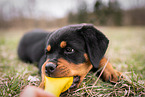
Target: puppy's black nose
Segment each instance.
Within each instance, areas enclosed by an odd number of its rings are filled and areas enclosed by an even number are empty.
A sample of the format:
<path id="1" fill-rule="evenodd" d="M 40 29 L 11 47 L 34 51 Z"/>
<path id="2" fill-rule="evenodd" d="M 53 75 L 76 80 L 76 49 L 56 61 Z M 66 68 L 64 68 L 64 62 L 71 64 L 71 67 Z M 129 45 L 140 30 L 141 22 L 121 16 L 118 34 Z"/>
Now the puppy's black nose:
<path id="1" fill-rule="evenodd" d="M 46 63 L 45 69 L 45 73 L 48 74 L 53 73 L 56 67 L 56 65 L 52 63 L 48 63 L 47 65 Z"/>

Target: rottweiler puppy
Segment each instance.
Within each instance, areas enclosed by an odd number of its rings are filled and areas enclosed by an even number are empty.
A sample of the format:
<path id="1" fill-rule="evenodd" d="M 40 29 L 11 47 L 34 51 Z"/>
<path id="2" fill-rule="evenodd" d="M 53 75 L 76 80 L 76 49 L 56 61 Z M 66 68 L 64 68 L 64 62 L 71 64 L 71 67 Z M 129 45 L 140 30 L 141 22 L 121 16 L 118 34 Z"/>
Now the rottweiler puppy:
<path id="1" fill-rule="evenodd" d="M 77 25 L 72 25 L 66 26 L 57 30 L 53 32 L 47 33 L 49 32 L 39 30 L 33 31 L 24 35 L 21 40 L 18 47 L 18 55 L 20 59 L 26 62 L 34 63 L 38 63 L 39 68 L 42 73 L 42 84 L 41 82 L 40 87 L 44 87 L 44 75 L 46 75 L 52 77 L 67 77 L 72 76 L 74 77 L 74 81 L 71 87 L 69 88 L 73 89 L 79 87 L 80 84 L 89 71 L 91 71 L 95 72 L 106 64 L 107 60 L 104 56 L 105 53 L 107 49 L 109 41 L 105 35 L 91 24 L 75 24 Z M 121 73 L 113 69 L 112 65 L 108 62 L 105 68 L 101 77 L 104 81 L 117 82 L 119 77 L 120 77 Z"/>

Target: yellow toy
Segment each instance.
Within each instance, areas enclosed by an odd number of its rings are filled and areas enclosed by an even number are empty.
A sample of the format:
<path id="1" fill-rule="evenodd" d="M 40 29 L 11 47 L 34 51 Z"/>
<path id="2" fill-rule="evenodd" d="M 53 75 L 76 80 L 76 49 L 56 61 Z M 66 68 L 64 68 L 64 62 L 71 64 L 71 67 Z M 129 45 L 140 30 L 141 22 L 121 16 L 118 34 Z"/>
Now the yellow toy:
<path id="1" fill-rule="evenodd" d="M 69 89 L 70 85 L 71 86 L 73 82 L 73 77 L 69 77 L 55 78 L 45 76 L 44 80 L 45 88 L 44 90 L 53 94 L 57 97 L 59 97 L 61 93 L 67 91 L 65 90 Z"/>

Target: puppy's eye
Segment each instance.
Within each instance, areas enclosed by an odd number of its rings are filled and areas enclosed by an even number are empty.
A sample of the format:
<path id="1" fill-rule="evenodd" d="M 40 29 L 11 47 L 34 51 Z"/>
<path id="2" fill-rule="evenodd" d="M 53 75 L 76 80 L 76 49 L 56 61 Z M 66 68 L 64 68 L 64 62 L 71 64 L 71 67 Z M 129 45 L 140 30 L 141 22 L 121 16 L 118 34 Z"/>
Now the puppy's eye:
<path id="1" fill-rule="evenodd" d="M 67 47 L 64 51 L 65 54 L 70 54 L 74 53 L 74 49 L 70 48 L 72 47 Z"/>

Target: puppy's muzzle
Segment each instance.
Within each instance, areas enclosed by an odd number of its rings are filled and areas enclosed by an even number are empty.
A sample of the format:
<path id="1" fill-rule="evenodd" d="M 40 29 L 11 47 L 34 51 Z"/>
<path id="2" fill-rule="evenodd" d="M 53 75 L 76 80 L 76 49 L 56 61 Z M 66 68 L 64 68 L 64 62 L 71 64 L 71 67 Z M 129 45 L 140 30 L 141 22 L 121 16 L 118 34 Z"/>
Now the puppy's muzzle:
<path id="1" fill-rule="evenodd" d="M 47 74 L 51 74 L 55 71 L 56 67 L 56 65 L 52 63 L 47 63 L 45 67 L 45 73 Z"/>

